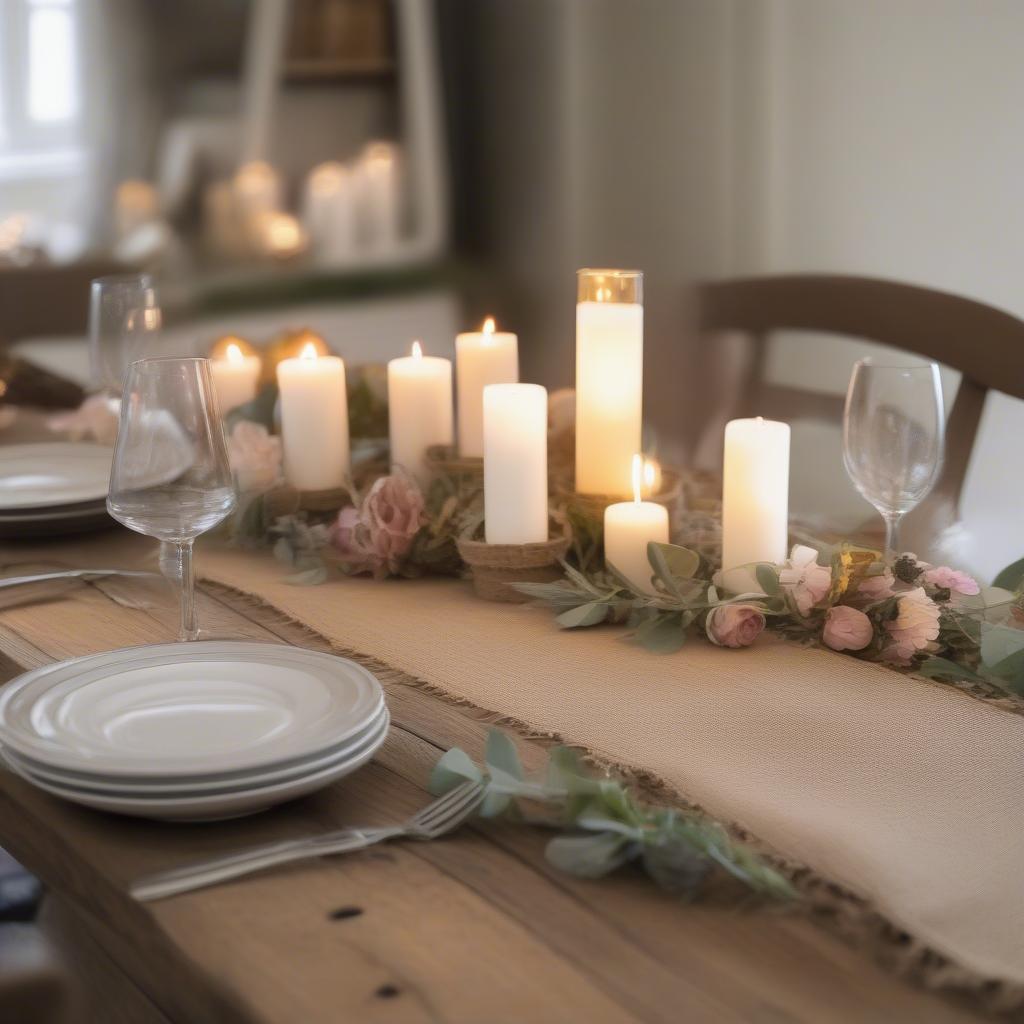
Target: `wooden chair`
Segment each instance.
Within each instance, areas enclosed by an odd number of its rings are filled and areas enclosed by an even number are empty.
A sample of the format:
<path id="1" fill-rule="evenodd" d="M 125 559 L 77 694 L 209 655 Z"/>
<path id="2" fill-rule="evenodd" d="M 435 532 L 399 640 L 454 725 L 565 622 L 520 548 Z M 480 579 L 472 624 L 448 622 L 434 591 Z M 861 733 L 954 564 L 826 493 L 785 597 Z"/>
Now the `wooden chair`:
<path id="1" fill-rule="evenodd" d="M 783 330 L 824 332 L 881 343 L 936 361 L 961 372 L 962 380 L 947 421 L 945 460 L 939 480 L 915 517 L 918 532 L 925 523 L 932 536 L 959 520 L 960 499 L 987 393 L 991 388 L 1024 400 L 1024 321 L 978 301 L 927 288 L 885 280 L 841 275 L 793 274 L 711 282 L 697 286 L 695 308 L 698 330 L 705 335 L 721 332 L 740 332 L 755 341 L 738 413 L 785 416 L 786 410 L 825 419 L 842 419 L 843 398 L 833 395 L 820 395 L 763 384 L 766 342 L 771 333 Z"/>

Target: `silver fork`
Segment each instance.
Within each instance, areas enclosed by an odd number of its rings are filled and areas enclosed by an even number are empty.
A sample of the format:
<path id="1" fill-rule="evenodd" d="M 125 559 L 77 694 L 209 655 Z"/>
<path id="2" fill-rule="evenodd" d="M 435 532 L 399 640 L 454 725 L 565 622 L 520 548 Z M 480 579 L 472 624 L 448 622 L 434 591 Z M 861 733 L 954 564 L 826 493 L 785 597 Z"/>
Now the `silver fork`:
<path id="1" fill-rule="evenodd" d="M 428 805 L 402 825 L 374 828 L 347 828 L 310 838 L 265 844 L 245 851 L 144 877 L 133 884 L 130 891 L 135 899 L 146 902 L 190 891 L 289 862 L 363 849 L 385 840 L 400 836 L 423 840 L 434 839 L 456 828 L 475 812 L 485 794 L 484 785 L 467 781 Z"/>

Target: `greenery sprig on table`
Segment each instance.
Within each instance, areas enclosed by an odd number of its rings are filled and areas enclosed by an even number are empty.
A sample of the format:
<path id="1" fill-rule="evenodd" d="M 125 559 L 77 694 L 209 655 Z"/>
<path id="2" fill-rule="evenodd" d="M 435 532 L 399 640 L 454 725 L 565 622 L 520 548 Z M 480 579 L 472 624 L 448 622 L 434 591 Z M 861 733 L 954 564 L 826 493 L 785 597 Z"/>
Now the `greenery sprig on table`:
<path id="1" fill-rule="evenodd" d="M 694 551 L 676 545 L 652 543 L 647 550 L 652 571 L 650 592 L 643 592 L 615 571 L 586 575 L 566 564 L 564 579 L 550 584 L 521 583 L 516 588 L 554 610 L 559 627 L 582 628 L 610 622 L 627 626 L 634 640 L 651 651 L 671 654 L 697 635 L 723 647 L 748 647 L 766 627 L 792 640 L 816 644 L 942 681 L 981 684 L 1018 697 L 1024 696 L 1024 561 L 1000 575 L 1000 582 L 1016 590 L 996 589 L 983 596 L 976 582 L 960 571 L 927 565 L 908 553 L 887 568 L 879 552 L 845 543 L 826 551 L 826 564 L 818 563 L 819 551 L 798 544 L 784 567 L 763 563 L 746 566 L 752 589 L 741 594 L 725 590 L 718 573 Z"/>
<path id="2" fill-rule="evenodd" d="M 541 778 L 527 780 L 513 742 L 505 733 L 495 729 L 489 733 L 482 769 L 459 747 L 446 752 L 435 766 L 430 783 L 431 791 L 439 795 L 468 780 L 487 784 L 480 815 L 557 829 L 562 833 L 548 842 L 546 857 L 556 867 L 578 877 L 600 878 L 633 861 L 638 862 L 657 884 L 676 895 L 692 899 L 715 868 L 725 871 L 759 894 L 776 899 L 793 899 L 796 894 L 789 882 L 750 847 L 731 838 L 719 823 L 696 811 L 667 807 L 648 806 L 638 802 L 621 781 L 609 777 L 599 778 L 588 773 L 578 753 L 562 745 L 551 750 L 547 770 Z"/>

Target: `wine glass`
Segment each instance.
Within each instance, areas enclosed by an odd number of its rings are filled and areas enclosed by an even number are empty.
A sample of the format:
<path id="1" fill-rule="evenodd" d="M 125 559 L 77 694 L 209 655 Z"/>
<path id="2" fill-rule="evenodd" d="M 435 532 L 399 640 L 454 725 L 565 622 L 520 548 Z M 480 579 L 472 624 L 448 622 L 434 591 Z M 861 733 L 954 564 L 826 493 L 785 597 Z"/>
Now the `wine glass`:
<path id="1" fill-rule="evenodd" d="M 843 436 L 844 466 L 856 488 L 881 513 L 886 525 L 885 558 L 890 565 L 899 553 L 899 528 L 902 517 L 927 495 L 936 481 L 943 459 L 945 420 L 939 368 L 935 363 L 909 365 L 885 364 L 868 357 L 855 363 L 846 398 Z"/>
<path id="2" fill-rule="evenodd" d="M 161 569 L 180 589 L 181 611 L 180 641 L 198 639 L 191 550 L 195 537 L 220 523 L 233 510 L 236 500 L 224 434 L 209 362 L 199 358 L 156 358 L 132 362 L 125 377 L 119 426 L 107 502 L 109 514 L 130 529 L 162 541 Z"/>
<path id="3" fill-rule="evenodd" d="M 127 274 L 95 278 L 91 284 L 89 321 L 90 363 L 93 385 L 99 391 L 115 397 L 121 393 L 124 373 L 131 362 L 154 354 L 153 345 L 161 326 L 162 318 L 152 278 L 147 274 Z"/>

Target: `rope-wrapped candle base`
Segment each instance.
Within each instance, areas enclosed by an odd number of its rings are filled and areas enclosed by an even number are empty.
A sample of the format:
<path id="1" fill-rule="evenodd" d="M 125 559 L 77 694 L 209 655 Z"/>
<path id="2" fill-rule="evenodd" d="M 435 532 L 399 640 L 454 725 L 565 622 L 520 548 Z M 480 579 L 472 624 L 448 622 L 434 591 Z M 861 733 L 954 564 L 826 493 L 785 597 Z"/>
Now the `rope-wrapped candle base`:
<path id="1" fill-rule="evenodd" d="M 514 603 L 525 603 L 531 599 L 509 585 L 520 582 L 551 582 L 561 577 L 562 571 L 559 561 L 566 555 L 571 537 L 564 535 L 544 542 L 520 545 L 508 544 L 488 544 L 469 535 L 464 535 L 457 540 L 458 553 L 471 570 L 476 595 L 486 600 Z"/>
<path id="2" fill-rule="evenodd" d="M 560 481 L 555 483 L 555 491 L 557 499 L 568 508 L 598 524 L 603 524 L 604 510 L 611 504 L 631 500 L 631 496 L 583 494 L 570 490 L 566 484 Z M 662 470 L 662 480 L 658 493 L 644 498 L 644 500 L 663 505 L 667 508 L 669 515 L 670 531 L 675 534 L 681 522 L 685 504 L 683 478 L 680 473 L 667 468 Z"/>

